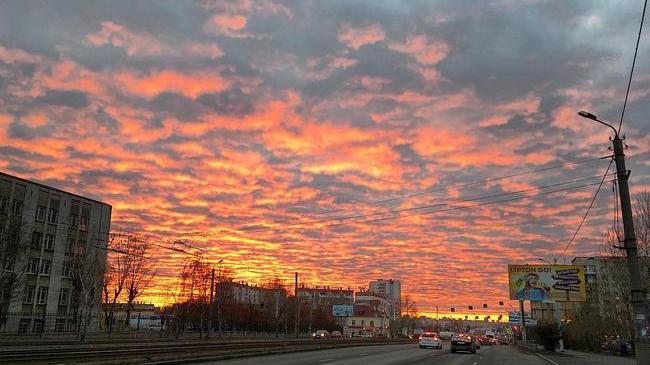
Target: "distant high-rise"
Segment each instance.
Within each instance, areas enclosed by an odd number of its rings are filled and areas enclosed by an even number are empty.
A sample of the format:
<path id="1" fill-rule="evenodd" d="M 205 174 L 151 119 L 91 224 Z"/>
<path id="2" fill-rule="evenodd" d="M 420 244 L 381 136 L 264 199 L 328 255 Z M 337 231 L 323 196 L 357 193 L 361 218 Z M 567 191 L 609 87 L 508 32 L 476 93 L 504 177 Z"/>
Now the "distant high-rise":
<path id="1" fill-rule="evenodd" d="M 0 330 L 6 332 L 77 331 L 95 330 L 98 326 L 102 287 L 111 217 L 111 206 L 101 202 L 0 172 L 0 279 Z"/>
<path id="2" fill-rule="evenodd" d="M 401 314 L 400 301 L 401 303 L 401 284 L 399 280 L 395 280 L 391 279 L 387 280 L 383 279 L 378 279 L 369 283 L 369 292 L 376 296 L 384 298 L 391 303 L 391 313 L 393 318 L 399 317 Z"/>

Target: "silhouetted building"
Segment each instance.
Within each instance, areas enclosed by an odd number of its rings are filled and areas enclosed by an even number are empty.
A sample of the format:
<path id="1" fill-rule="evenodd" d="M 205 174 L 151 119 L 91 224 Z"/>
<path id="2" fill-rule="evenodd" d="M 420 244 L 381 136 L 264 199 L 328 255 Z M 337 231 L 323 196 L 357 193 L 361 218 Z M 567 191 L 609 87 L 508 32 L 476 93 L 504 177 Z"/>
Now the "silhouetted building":
<path id="1" fill-rule="evenodd" d="M 0 261 L 2 272 L 0 283 L 0 330 L 10 332 L 72 331 L 80 329 L 82 312 L 90 315 L 90 324 L 86 329 L 90 331 L 98 329 L 102 281 L 105 267 L 111 216 L 111 205 L 35 182 L 0 173 Z"/>

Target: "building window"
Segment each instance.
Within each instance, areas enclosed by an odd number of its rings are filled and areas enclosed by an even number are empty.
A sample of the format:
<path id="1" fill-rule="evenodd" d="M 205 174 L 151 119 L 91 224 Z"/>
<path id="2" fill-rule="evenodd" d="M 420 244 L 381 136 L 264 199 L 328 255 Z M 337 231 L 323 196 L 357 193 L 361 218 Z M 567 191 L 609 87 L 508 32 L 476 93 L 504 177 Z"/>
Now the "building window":
<path id="1" fill-rule="evenodd" d="M 67 306 L 68 302 L 69 294 L 69 288 L 60 288 L 59 297 L 59 302 L 58 300 L 59 305 Z"/>
<path id="2" fill-rule="evenodd" d="M 23 201 L 15 200 L 14 199 L 11 210 L 13 216 L 22 216 L 23 206 Z"/>
<path id="3" fill-rule="evenodd" d="M 89 218 L 87 217 L 83 217 L 83 215 L 80 219 L 79 228 L 81 231 L 86 231 L 88 230 Z"/>
<path id="4" fill-rule="evenodd" d="M 38 221 L 45 221 L 46 215 L 46 207 L 38 205 L 36 209 L 35 219 Z"/>
<path id="5" fill-rule="evenodd" d="M 364 322 L 366 321 L 362 320 L 361 321 L 361 326 L 364 326 L 365 323 Z"/>
<path id="6" fill-rule="evenodd" d="M 77 229 L 79 224 L 79 216 L 75 214 L 71 214 L 70 217 L 70 228 L 73 229 Z"/>
<path id="7" fill-rule="evenodd" d="M 4 196 L 0 196 L 0 213 L 3 214 L 7 213 L 9 206 L 9 198 Z"/>
<path id="8" fill-rule="evenodd" d="M 355 320 L 351 320 L 351 325 L 354 326 L 356 325 L 355 321 L 356 322 Z"/>
<path id="9" fill-rule="evenodd" d="M 65 261 L 62 266 L 62 270 L 61 275 L 64 277 L 71 277 L 71 262 L 69 261 Z"/>
<path id="10" fill-rule="evenodd" d="M 65 328 L 65 319 L 56 319 L 55 326 L 55 331 L 58 332 L 64 332 Z"/>
<path id="11" fill-rule="evenodd" d="M 29 258 L 27 266 L 27 273 L 33 274 L 37 274 L 39 269 L 39 258 Z"/>
<path id="12" fill-rule="evenodd" d="M 370 327 L 374 327 L 374 321 L 371 320 L 370 323 Z"/>
<path id="13" fill-rule="evenodd" d="M 55 239 L 55 235 L 50 234 L 46 234 L 45 237 L 44 242 L 44 246 L 45 250 L 52 250 L 54 249 Z"/>
<path id="14" fill-rule="evenodd" d="M 43 328 L 43 320 L 41 319 L 35 319 L 33 322 L 32 332 L 37 333 L 42 332 Z"/>
<path id="15" fill-rule="evenodd" d="M 31 325 L 31 319 L 27 318 L 21 318 L 19 324 L 19 333 L 27 333 Z"/>
<path id="16" fill-rule="evenodd" d="M 5 303 L 10 302 L 12 291 L 10 287 L 6 286 L 0 289 L 0 303 Z"/>
<path id="17" fill-rule="evenodd" d="M 23 303 L 29 304 L 33 303 L 34 297 L 35 287 L 33 286 L 25 286 L 23 299 Z"/>
<path id="18" fill-rule="evenodd" d="M 58 221 L 58 210 L 51 208 L 50 208 L 48 216 L 48 223 L 56 224 Z"/>
<path id="19" fill-rule="evenodd" d="M 50 275 L 51 271 L 51 267 L 52 261 L 43 259 L 44 260 L 41 260 L 40 270 L 40 274 L 45 275 Z"/>
<path id="20" fill-rule="evenodd" d="M 43 286 L 39 286 L 38 288 L 37 295 L 37 304 L 46 304 L 47 301 L 48 287 Z"/>
<path id="21" fill-rule="evenodd" d="M 74 234 L 73 232 L 69 232 L 69 234 L 67 238 L 66 247 L 65 253 L 72 253 L 74 245 L 75 245 L 75 239 Z"/>
<path id="22" fill-rule="evenodd" d="M 43 233 L 39 232 L 33 232 L 31 244 L 31 248 L 34 249 L 40 250 L 41 248 L 43 237 Z"/>

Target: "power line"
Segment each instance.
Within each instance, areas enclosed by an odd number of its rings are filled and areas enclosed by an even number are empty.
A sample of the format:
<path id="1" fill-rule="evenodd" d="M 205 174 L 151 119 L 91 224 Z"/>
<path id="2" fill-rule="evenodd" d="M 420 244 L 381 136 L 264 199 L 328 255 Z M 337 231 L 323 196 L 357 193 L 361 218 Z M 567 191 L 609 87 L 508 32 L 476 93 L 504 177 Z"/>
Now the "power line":
<path id="1" fill-rule="evenodd" d="M 495 201 L 480 203 L 472 205 L 448 208 L 446 209 L 423 212 L 406 215 L 402 215 L 391 217 L 380 218 L 376 219 L 358 222 L 359 223 L 370 223 L 384 220 L 400 218 L 414 216 L 425 215 L 444 212 L 456 210 L 467 209 L 494 204 L 512 202 L 512 201 L 528 199 L 534 197 L 552 194 L 560 192 L 565 192 L 599 184 L 600 183 L 591 183 L 589 184 L 581 185 L 567 188 L 559 189 L 525 196 L 506 199 Z"/>
<path id="2" fill-rule="evenodd" d="M 601 188 L 604 183 L 607 176 L 608 176 L 613 160 L 610 160 L 610 162 L 594 195 L 577 228 L 569 242 L 566 246 L 563 251 L 562 256 L 565 256 L 566 251 L 571 245 L 574 241 L 585 221 L 598 195 Z"/>
<path id="3" fill-rule="evenodd" d="M 452 188 L 460 188 L 472 186 L 489 182 L 497 181 L 530 174 L 547 171 L 564 167 L 571 166 L 598 161 L 612 157 L 611 155 L 573 161 L 542 168 L 515 173 L 507 175 L 491 177 L 486 178 L 467 183 L 459 183 L 446 186 L 431 190 L 429 189 L 392 198 L 373 201 L 356 204 L 360 206 L 373 206 L 394 201 L 402 200 L 418 196 L 445 191 Z M 311 214 L 311 217 L 344 211 L 344 209 L 339 208 L 335 209 Z M 238 230 L 246 231 L 266 227 L 262 224 L 242 227 Z M 301 219 L 299 218 L 287 218 L 270 222 L 270 224 L 284 223 Z"/>
<path id="4" fill-rule="evenodd" d="M 647 4 L 648 0 L 645 0 L 639 29 L 633 60 L 627 87 L 627 89 L 623 106 L 620 120 L 618 128 L 618 133 L 620 133 L 623 121 L 629 94 L 633 77 L 637 55 L 639 47 L 640 39 L 642 32 Z"/>
<path id="5" fill-rule="evenodd" d="M 361 214 L 339 217 L 303 222 L 295 223 L 283 226 L 286 227 L 294 227 L 336 221 L 344 221 L 352 219 L 363 218 L 389 214 L 397 214 L 410 211 L 435 208 L 436 207 L 447 206 L 455 204 L 463 203 L 494 198 L 504 196 L 525 193 L 531 191 L 575 183 L 590 180 L 601 177 L 601 175 L 591 177 L 578 179 L 569 181 L 545 185 L 516 191 L 482 196 L 428 205 L 392 210 L 384 212 L 375 213 Z M 269 229 L 273 229 L 274 227 L 266 228 Z M 411 215 L 402 215 L 405 216 L 413 216 Z M 384 218 L 380 218 L 377 220 L 381 220 Z"/>

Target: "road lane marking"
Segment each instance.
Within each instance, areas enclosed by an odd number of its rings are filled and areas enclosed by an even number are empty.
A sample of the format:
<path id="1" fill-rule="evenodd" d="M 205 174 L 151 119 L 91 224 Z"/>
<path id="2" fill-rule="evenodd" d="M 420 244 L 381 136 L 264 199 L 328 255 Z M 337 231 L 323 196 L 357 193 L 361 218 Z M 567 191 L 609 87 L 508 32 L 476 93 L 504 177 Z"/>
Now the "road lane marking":
<path id="1" fill-rule="evenodd" d="M 323 359 L 319 360 L 319 363 L 322 363 L 331 361 L 334 359 Z"/>
<path id="2" fill-rule="evenodd" d="M 556 365 L 560 365 L 560 364 L 539 353 L 536 354 L 538 355 L 552 364 Z"/>
<path id="3" fill-rule="evenodd" d="M 359 354 L 359 356 L 366 356 L 369 354 L 367 353 L 363 353 Z"/>

